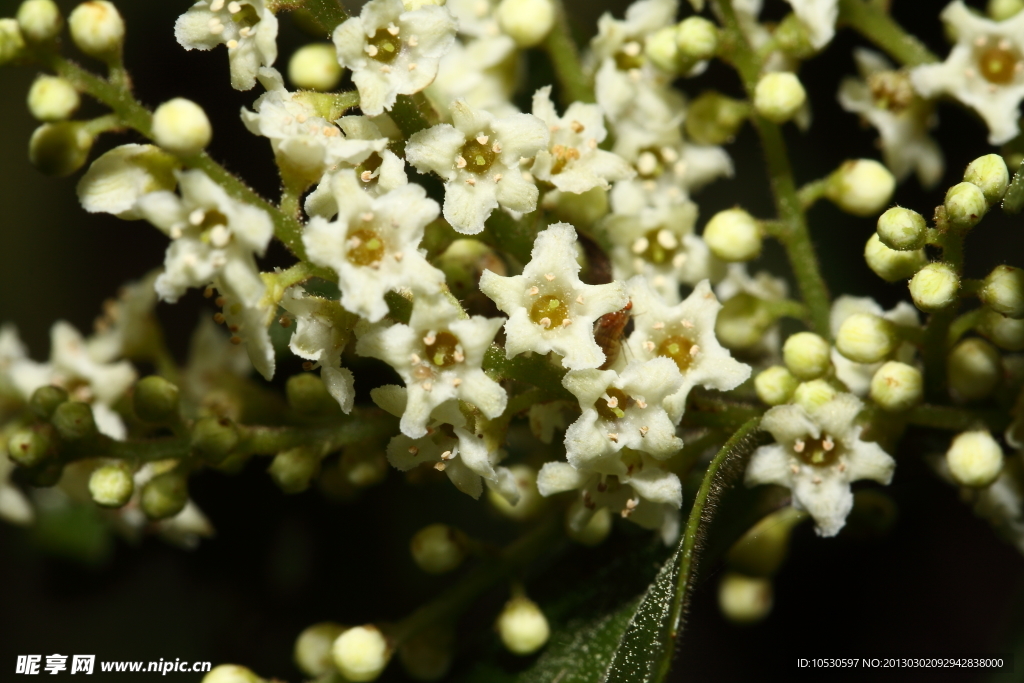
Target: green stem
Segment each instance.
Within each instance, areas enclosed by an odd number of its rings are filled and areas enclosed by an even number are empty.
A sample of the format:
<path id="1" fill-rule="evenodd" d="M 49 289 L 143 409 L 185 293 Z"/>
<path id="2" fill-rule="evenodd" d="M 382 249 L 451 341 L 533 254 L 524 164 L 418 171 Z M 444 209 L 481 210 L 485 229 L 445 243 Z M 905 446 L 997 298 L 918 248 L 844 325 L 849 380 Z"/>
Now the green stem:
<path id="1" fill-rule="evenodd" d="M 824 178 L 807 183 L 798 190 L 798 198 L 801 206 L 805 211 L 824 196 L 828 185 L 828 179 Z"/>
<path id="2" fill-rule="evenodd" d="M 910 409 L 905 415 L 906 422 L 912 425 L 929 428 L 959 432 L 975 428 L 981 424 L 985 425 L 994 433 L 1002 432 L 1009 425 L 1010 419 L 1005 411 L 991 410 L 973 410 L 946 406 L 923 404 Z"/>
<path id="3" fill-rule="evenodd" d="M 957 317 L 950 325 L 947 335 L 947 348 L 952 348 L 960 339 L 965 334 L 976 327 L 983 319 L 985 312 L 985 308 L 976 308 Z"/>
<path id="4" fill-rule="evenodd" d="M 330 427 L 318 428 L 283 427 L 240 427 L 240 441 L 235 452 L 243 454 L 264 455 L 274 455 L 281 451 L 300 446 L 315 446 L 329 452 L 343 446 L 361 442 L 372 438 L 388 436 L 395 432 L 395 419 L 383 412 L 362 411 L 354 418 L 348 418 L 341 424 Z"/>
<path id="5" fill-rule="evenodd" d="M 946 359 L 949 347 L 950 329 L 957 316 L 960 301 L 959 294 L 957 299 L 947 307 L 932 314 L 927 324 L 922 353 L 925 369 L 926 388 L 925 393 L 930 401 L 942 401 L 946 395 Z M 942 261 L 951 266 L 958 275 L 963 275 L 963 250 L 966 233 L 952 228 L 948 226 L 941 212 L 937 212 L 936 216 L 941 237 Z"/>
<path id="6" fill-rule="evenodd" d="M 560 86 L 562 103 L 566 106 L 575 101 L 592 103 L 596 101 L 592 87 L 582 68 L 576 43 L 572 37 L 567 16 L 562 2 L 558 1 L 556 5 L 556 20 L 552 29 L 545 38 L 542 44 L 550 59 Z"/>
<path id="7" fill-rule="evenodd" d="M 882 9 L 876 4 L 871 4 L 858 0 L 840 0 L 839 5 L 840 12 L 838 22 L 851 27 L 884 51 L 903 66 L 914 66 L 940 61 L 918 39 L 907 33 Z"/>

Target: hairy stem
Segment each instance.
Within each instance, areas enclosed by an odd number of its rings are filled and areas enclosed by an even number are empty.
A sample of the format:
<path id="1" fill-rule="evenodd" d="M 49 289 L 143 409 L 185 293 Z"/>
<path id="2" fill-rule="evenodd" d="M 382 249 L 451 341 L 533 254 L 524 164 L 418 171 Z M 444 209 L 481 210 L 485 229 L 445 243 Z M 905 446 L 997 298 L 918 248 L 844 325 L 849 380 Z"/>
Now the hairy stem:
<path id="1" fill-rule="evenodd" d="M 838 23 L 845 24 L 861 34 L 902 65 L 913 66 L 940 61 L 918 39 L 907 33 L 876 3 L 868 3 L 861 0 L 840 0 L 839 5 L 840 11 Z"/>
<path id="2" fill-rule="evenodd" d="M 561 100 L 564 106 L 576 101 L 591 103 L 596 101 L 592 87 L 582 68 L 576 43 L 572 37 L 567 15 L 561 2 L 556 2 L 556 22 L 542 44 L 550 59 L 561 89 Z"/>

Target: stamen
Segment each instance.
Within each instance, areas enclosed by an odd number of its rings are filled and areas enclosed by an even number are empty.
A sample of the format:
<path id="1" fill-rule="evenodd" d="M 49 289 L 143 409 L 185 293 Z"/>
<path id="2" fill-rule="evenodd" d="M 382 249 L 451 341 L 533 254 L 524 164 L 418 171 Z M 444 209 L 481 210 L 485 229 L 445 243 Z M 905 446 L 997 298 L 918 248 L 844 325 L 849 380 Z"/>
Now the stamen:
<path id="1" fill-rule="evenodd" d="M 830 437 L 826 437 L 822 444 L 823 449 L 827 452 L 831 451 L 836 446 Z"/>
<path id="2" fill-rule="evenodd" d="M 550 327 L 551 326 L 551 322 L 550 318 L 546 317 L 542 317 L 538 324 L 546 329 Z"/>
<path id="3" fill-rule="evenodd" d="M 477 142 L 481 145 L 486 145 L 489 141 L 489 137 L 486 135 L 480 134 L 476 139 Z"/>
<path id="4" fill-rule="evenodd" d="M 805 442 L 801 439 L 797 439 L 794 444 L 793 449 L 796 453 L 802 453 L 806 446 Z"/>
<path id="5" fill-rule="evenodd" d="M 618 434 L 616 433 L 609 432 L 607 435 L 610 440 L 615 443 L 618 443 Z"/>
<path id="6" fill-rule="evenodd" d="M 645 437 L 649 430 L 649 426 L 641 426 L 639 429 L 641 437 Z"/>
<path id="7" fill-rule="evenodd" d="M 227 5 L 228 10 L 232 15 L 237 13 L 241 10 L 241 6 L 238 2 L 234 1 Z"/>
<path id="8" fill-rule="evenodd" d="M 539 295 L 539 288 L 536 286 L 532 286 L 528 291 L 527 293 L 531 296 L 535 296 Z"/>
<path id="9" fill-rule="evenodd" d="M 408 451 L 411 455 L 416 456 L 417 456 L 419 452 L 419 448 L 415 446 L 409 446 Z"/>
<path id="10" fill-rule="evenodd" d="M 583 124 L 576 120 L 575 120 L 570 123 L 570 127 L 574 132 L 578 134 L 583 132 L 584 128 L 585 128 Z"/>
<path id="11" fill-rule="evenodd" d="M 390 35 L 395 36 L 399 35 L 400 29 L 393 24 L 394 23 L 390 23 L 386 30 Z"/>
<path id="12" fill-rule="evenodd" d="M 544 278 L 549 282 L 554 280 L 555 279 L 555 275 L 551 273 L 544 274 Z"/>
<path id="13" fill-rule="evenodd" d="M 467 167 L 467 162 L 465 158 L 460 155 L 456 157 L 456 167 L 461 169 Z"/>

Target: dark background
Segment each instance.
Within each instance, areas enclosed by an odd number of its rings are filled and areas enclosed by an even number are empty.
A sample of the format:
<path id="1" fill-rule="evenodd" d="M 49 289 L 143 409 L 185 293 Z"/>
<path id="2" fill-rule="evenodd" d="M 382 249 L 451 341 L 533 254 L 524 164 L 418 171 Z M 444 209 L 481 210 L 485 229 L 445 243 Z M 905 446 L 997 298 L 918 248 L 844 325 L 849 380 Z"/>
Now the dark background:
<path id="1" fill-rule="evenodd" d="M 290 660 L 294 638 L 307 624 L 328 619 L 349 623 L 397 619 L 450 582 L 416 573 L 405 547 L 410 534 L 424 524 L 442 520 L 504 540 L 516 530 L 446 484 L 410 490 L 396 474 L 351 505 L 332 504 L 315 491 L 286 497 L 274 487 L 257 462 L 237 477 L 206 473 L 194 479 L 191 493 L 219 532 L 194 552 L 181 551 L 150 538 L 137 547 L 105 538 L 88 524 L 73 532 L 84 539 L 75 557 L 54 557 L 45 533 L 0 525 L 0 680 L 11 680 L 16 654 L 94 654 L 105 660 L 180 659 L 243 663 L 264 676 L 300 680 Z M 791 558 L 776 581 L 775 612 L 751 629 L 732 626 L 719 615 L 715 601 L 719 566 L 703 566 L 673 680 L 730 681 L 795 677 L 797 657 L 988 654 L 1018 649 L 1017 674 L 999 680 L 1024 680 L 1020 640 L 1024 602 L 1024 560 L 960 502 L 956 491 L 931 475 L 921 456 L 946 449 L 941 439 L 911 433 L 903 442 L 897 475 L 887 492 L 899 507 L 897 520 L 887 535 L 818 540 L 806 524 L 796 531 Z M 83 213 L 74 197 L 76 179 L 45 179 L 27 163 L 27 140 L 35 125 L 23 105 L 33 70 L 0 68 L 0 320 L 15 322 L 36 359 L 46 358 L 50 322 L 64 318 L 87 332 L 105 297 L 162 262 L 166 239 L 150 225 Z M 177 95 L 204 105 L 214 124 L 213 154 L 267 197 L 277 195 L 270 145 L 245 131 L 236 115 L 258 95 L 230 90 L 225 51 L 185 52 L 174 42 L 172 24 L 189 2 L 118 2 L 129 26 L 125 57 L 142 101 L 151 106 Z M 805 135 L 787 126 L 798 183 L 821 177 L 846 158 L 868 155 L 876 137 L 834 101 L 840 78 L 855 72 L 849 50 L 862 42 L 846 31 L 800 72 L 813 101 L 814 127 Z M 860 255 L 873 221 L 848 217 L 823 202 L 809 216 L 826 278 L 835 291 L 875 296 L 886 306 L 907 295 L 902 285 L 887 285 L 871 274 Z M 946 153 L 947 174 L 939 189 L 924 192 L 913 178 L 899 187 L 896 200 L 927 215 L 971 159 L 989 151 L 984 126 L 965 110 L 944 104 L 936 133 Z M 756 215 L 771 216 L 772 210 L 756 138 L 748 127 L 729 148 L 738 169 L 735 179 L 717 182 L 697 196 L 703 221 L 720 209 L 739 203 Z M 623 524 L 606 548 L 562 553 L 531 592 L 538 600 L 552 599 L 611 556 L 643 545 L 645 537 Z M 1004 259 L 1019 266 L 1024 230 L 998 212 L 976 229 L 969 242 L 969 275 L 979 276 Z M 944 3 L 895 1 L 894 15 L 942 56 L 947 52 L 937 15 Z M 195 292 L 177 305 L 158 309 L 179 360 L 204 302 Z M 494 648 L 488 627 L 503 596 L 498 591 L 469 617 L 477 635 L 464 634 L 461 649 Z M 738 96 L 738 81 L 725 67 L 714 66 L 702 77 L 681 86 L 691 96 L 710 86 Z M 580 27 L 593 32 L 597 14 L 609 8 L 621 15 L 625 2 L 572 2 Z M 903 671 L 888 680 L 989 680 L 987 673 Z M 279 66 L 284 71 L 290 51 L 307 39 L 282 15 Z M 13 16 L 17 2 L 0 0 L 0 16 Z M 777 249 L 770 249 L 768 266 L 783 273 Z M 767 15 L 781 17 L 785 5 L 768 0 Z M 129 140 L 115 136 L 102 140 L 97 151 Z M 504 654 L 498 659 L 506 669 L 523 666 Z M 403 681 L 399 666 L 391 666 L 385 678 Z M 199 675 L 169 674 L 175 680 L 199 680 Z M 269 263 L 287 262 L 273 253 Z"/>

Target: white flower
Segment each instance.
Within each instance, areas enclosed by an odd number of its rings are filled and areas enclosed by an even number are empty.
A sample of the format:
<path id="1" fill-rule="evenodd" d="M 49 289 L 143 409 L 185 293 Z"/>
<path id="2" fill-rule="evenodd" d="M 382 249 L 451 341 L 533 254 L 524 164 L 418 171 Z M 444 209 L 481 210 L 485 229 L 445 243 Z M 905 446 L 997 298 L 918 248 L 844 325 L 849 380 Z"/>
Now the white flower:
<path id="1" fill-rule="evenodd" d="M 625 70 L 640 67 L 646 61 L 644 55 L 644 43 L 647 37 L 663 27 L 673 24 L 678 11 L 678 0 L 639 0 L 628 6 L 624 20 L 615 19 L 610 13 L 605 13 L 598 19 L 598 33 L 592 40 L 590 46 L 594 57 L 598 60 L 614 59 L 618 68 Z"/>
<path id="2" fill-rule="evenodd" d="M 232 334 L 230 340 L 234 345 L 244 343 L 253 366 L 265 379 L 270 380 L 274 375 L 276 363 L 275 353 L 268 329 L 277 311 L 277 301 L 264 296 L 255 305 L 248 305 L 231 294 L 229 289 L 224 287 L 222 280 L 218 278 L 214 283 L 223 296 L 217 300 L 222 306 L 223 315 L 229 330 Z"/>
<path id="3" fill-rule="evenodd" d="M 246 352 L 238 346 L 230 343 L 228 336 L 223 333 L 211 317 L 203 315 L 192 334 L 189 343 L 188 361 L 179 377 L 179 387 L 183 398 L 182 403 L 206 407 L 218 401 L 223 391 L 223 387 L 238 383 L 236 378 L 248 376 L 254 368 Z M 225 411 L 214 410 L 215 415 Z"/>
<path id="4" fill-rule="evenodd" d="M 835 34 L 835 26 L 838 15 L 838 0 L 786 0 L 793 8 L 794 13 L 806 30 L 811 44 L 816 50 L 821 50 L 831 41 Z"/>
<path id="5" fill-rule="evenodd" d="M 876 315 L 902 326 L 918 327 L 920 322 L 917 310 L 912 304 L 902 301 L 889 311 L 884 311 L 879 304 L 869 297 L 854 297 L 847 295 L 841 295 L 834 300 L 830 316 L 830 329 L 832 337 L 835 338 L 846 319 L 857 313 L 866 313 Z M 836 377 L 845 384 L 850 391 L 858 396 L 863 397 L 868 395 L 872 378 L 883 362 L 865 364 L 849 360 L 834 347 L 831 351 L 831 358 Z M 894 355 L 894 360 L 913 365 L 915 352 L 914 346 L 908 342 L 903 342 Z"/>
<path id="6" fill-rule="evenodd" d="M 408 394 L 408 404 L 402 417 L 401 432 L 412 438 L 419 438 L 427 433 L 427 424 L 432 411 L 446 401 L 457 399 L 475 405 L 487 418 L 494 419 L 504 411 L 508 395 L 499 384 L 488 377 L 481 368 L 484 355 L 502 323 L 502 319 L 477 316 L 466 319 L 459 319 L 460 310 L 442 294 L 433 296 L 417 296 L 414 302 L 409 324 L 378 324 L 361 333 L 356 348 L 357 354 L 381 359 L 391 365 L 405 381 Z"/>
<path id="7" fill-rule="evenodd" d="M 503 277 L 485 269 L 478 284 L 482 292 L 494 301 L 499 309 L 510 316 L 505 328 L 506 335 L 505 350 L 509 358 L 528 351 L 546 354 L 553 351 L 563 356 L 562 365 L 570 369 L 598 368 L 606 357 L 594 338 L 593 325 L 600 316 L 622 309 L 628 301 L 623 285 L 617 282 L 601 285 L 587 285 L 581 282 L 578 275 L 580 269 L 575 252 L 576 232 L 568 223 L 557 223 L 539 233 L 531 253 L 531 260 L 519 276 Z"/>
<path id="8" fill-rule="evenodd" d="M 346 313 L 337 302 L 310 295 L 297 285 L 285 291 L 281 303 L 282 307 L 295 316 L 296 327 L 288 346 L 298 356 L 319 365 L 324 385 L 346 414 L 351 412 L 355 399 L 354 378 L 350 370 L 341 367 L 341 354 L 349 340 L 352 316 Z"/>
<path id="9" fill-rule="evenodd" d="M 264 211 L 232 198 L 216 183 L 199 170 L 178 173 L 181 197 L 165 191 L 149 193 L 138 201 L 139 213 L 173 239 L 166 253 L 164 273 L 157 279 L 155 287 L 162 300 L 174 303 L 190 287 L 204 287 L 218 277 L 227 294 L 248 306 L 254 306 L 262 296 L 265 288 L 255 262 L 254 253 L 262 256 L 273 234 L 273 222 Z"/>
<path id="10" fill-rule="evenodd" d="M 645 203 L 652 206 L 667 203 L 678 203 L 686 200 L 690 192 L 696 191 L 717 178 L 733 176 L 734 171 L 731 159 L 724 149 L 718 146 L 684 143 L 677 130 L 663 138 L 652 139 L 647 135 L 637 138 L 629 134 L 636 128 L 620 126 L 618 130 L 622 132 L 616 139 L 616 152 L 632 164 L 638 174 L 634 180 L 616 183 L 613 193 L 613 204 L 631 203 L 638 200 L 619 197 L 627 187 L 631 196 L 643 197 L 646 193 Z"/>
<path id="11" fill-rule="evenodd" d="M 878 129 L 885 162 L 899 182 L 915 171 L 922 186 L 932 187 L 940 180 L 944 169 L 943 155 L 937 143 L 928 133 L 928 129 L 934 126 L 935 120 L 931 105 L 913 93 L 908 77 L 904 72 L 894 71 L 892 66 L 881 54 L 865 49 L 856 49 L 854 54 L 862 79 L 847 78 L 842 81 L 838 95 L 839 102 L 845 110 L 858 114 Z"/>
<path id="12" fill-rule="evenodd" d="M 10 523 L 20 525 L 28 525 L 34 522 L 35 512 L 26 495 L 15 485 L 10 480 L 10 476 L 16 468 L 15 463 L 10 458 L 4 447 L 0 447 L 0 518 Z M 0 342 L 1 344 L 4 331 L 11 328 L 0 328 Z"/>
<path id="13" fill-rule="evenodd" d="M 278 29 L 277 17 L 266 6 L 265 0 L 200 0 L 178 18 L 175 24 L 175 38 L 187 50 L 197 49 L 210 50 L 222 43 L 227 46 L 229 55 L 232 87 L 238 90 L 250 90 L 254 85 L 259 66 L 272 66 L 277 56 L 276 40 Z"/>
<path id="14" fill-rule="evenodd" d="M 957 36 L 957 41 L 944 63 L 923 65 L 913 68 L 910 75 L 915 89 L 927 98 L 946 93 L 975 110 L 988 125 L 990 144 L 997 145 L 1007 142 L 1018 134 L 1019 105 L 1024 93 L 1024 12 L 1001 22 L 994 22 L 979 15 L 957 0 L 947 5 L 940 15 L 948 30 Z"/>
<path id="15" fill-rule="evenodd" d="M 520 61 L 512 39 L 504 35 L 496 35 L 470 40 L 465 44 L 457 40 L 450 51 L 441 59 L 436 79 L 424 92 L 439 111 L 449 111 L 456 100 L 463 100 L 472 108 L 485 110 L 500 118 L 519 113 L 518 108 L 509 100 L 519 83 Z"/>
<path id="16" fill-rule="evenodd" d="M 517 114 L 495 120 L 488 112 L 473 109 L 461 100 L 452 105 L 452 125 L 440 124 L 414 134 L 406 145 L 406 160 L 422 173 L 434 172 L 445 181 L 444 217 L 456 231 L 465 234 L 477 234 L 483 230 L 485 221 L 498 206 L 524 213 L 536 210 L 539 192 L 535 185 L 524 178 L 520 168 L 520 159 L 532 157 L 548 145 L 549 133 L 543 121 L 533 115 Z"/>
<path id="17" fill-rule="evenodd" d="M 97 363 L 108 363 L 120 358 L 142 359 L 151 360 L 155 345 L 159 343 L 160 328 L 154 314 L 157 298 L 153 285 L 160 271 L 153 271 L 140 280 L 128 283 L 119 290 L 116 299 L 112 298 L 105 301 L 103 307 L 103 315 L 95 320 L 95 334 L 86 341 L 89 355 Z"/>
<path id="18" fill-rule="evenodd" d="M 101 212 L 110 213 L 127 221 L 142 218 L 136 207 L 139 198 L 148 193 L 160 190 L 173 191 L 177 183 L 174 171 L 180 165 L 176 158 L 153 145 L 125 144 L 108 151 L 95 160 L 80 180 L 76 188 L 79 200 L 85 210 L 91 213 Z"/>
<path id="19" fill-rule="evenodd" d="M 747 271 L 747 264 L 741 263 L 728 264 L 726 277 L 715 285 L 715 292 L 721 302 L 726 302 L 737 296 L 751 297 L 767 301 L 779 301 L 788 298 L 788 285 L 784 279 L 774 276 L 765 271 L 758 271 L 752 278 Z M 771 324 L 755 344 L 744 348 L 746 352 L 769 359 L 778 359 L 781 348 L 781 342 L 778 324 Z M 743 337 L 748 336 L 742 329 L 739 336 Z"/>
<path id="20" fill-rule="evenodd" d="M 767 411 L 761 421 L 761 428 L 772 433 L 777 443 L 759 448 L 753 455 L 748 465 L 745 478 L 746 485 L 775 484 L 791 488 L 794 508 L 807 511 L 815 520 L 817 533 L 822 536 L 835 536 L 842 527 L 853 505 L 850 483 L 862 479 L 872 479 L 883 484 L 890 483 L 896 463 L 877 443 L 860 441 L 861 428 L 853 423 L 862 407 L 861 401 L 851 394 L 841 394 L 810 412 L 795 404 L 777 406 Z"/>
<path id="21" fill-rule="evenodd" d="M 640 69 L 621 71 L 610 57 L 603 62 L 595 77 L 595 92 L 596 100 L 612 123 L 617 139 L 612 151 L 628 158 L 629 149 L 643 149 L 678 134 L 678 129 L 685 116 L 684 100 L 679 93 L 666 85 L 646 77 Z"/>
<path id="22" fill-rule="evenodd" d="M 697 385 L 722 391 L 734 389 L 748 379 L 751 373 L 750 366 L 735 360 L 720 344 L 715 335 L 715 320 L 722 307 L 712 291 L 707 280 L 701 281 L 687 299 L 674 306 L 667 305 L 642 277 L 634 277 L 626 284 L 633 306 L 631 310 L 635 327 L 626 342 L 634 360 L 644 360 L 662 356 L 672 360 L 682 375 L 681 385 L 663 400 L 663 404 L 672 420 L 677 423 L 682 419 L 689 391 Z"/>
<path id="23" fill-rule="evenodd" d="M 502 36 L 495 12 L 497 0 L 449 0 L 444 4 L 451 12 L 457 21 L 457 27 L 460 35 L 476 38 L 484 38 Z"/>
<path id="24" fill-rule="evenodd" d="M 435 79 L 440 59 L 451 47 L 455 39 L 455 22 L 447 8 L 430 4 L 413 11 L 405 11 L 402 0 L 370 0 L 363 7 L 359 16 L 347 20 L 334 30 L 333 39 L 341 66 L 351 69 L 352 79 L 360 93 L 360 107 L 367 115 L 375 116 L 393 107 L 398 94 L 408 95 L 421 91 Z"/>
<path id="25" fill-rule="evenodd" d="M 550 98 L 551 86 L 544 86 L 534 94 L 532 113 L 543 121 L 551 132 L 549 149 L 538 151 L 531 171 L 536 178 L 550 182 L 561 191 L 580 194 L 596 187 L 608 188 L 610 182 L 631 178 L 635 173 L 626 161 L 617 155 L 597 148 L 607 135 L 604 125 L 602 112 L 598 105 L 573 102 L 563 116 L 559 117 Z"/>
<path id="26" fill-rule="evenodd" d="M 413 438 L 405 434 L 396 435 L 388 444 L 387 457 L 390 464 L 401 471 L 407 471 L 425 463 L 436 463 L 433 467 L 444 472 L 458 489 L 474 498 L 479 498 L 483 490 L 484 478 L 513 505 L 518 501 L 519 491 L 513 474 L 506 467 L 496 467 L 501 455 L 497 452 L 489 452 L 485 441 L 467 427 L 467 421 L 455 400 L 449 400 L 432 409 L 429 425 L 424 436 Z M 392 385 L 371 390 L 371 397 L 378 406 L 398 417 L 407 413 L 407 389 Z"/>
<path id="27" fill-rule="evenodd" d="M 556 430 L 564 431 L 569 424 L 571 419 L 569 413 L 575 413 L 576 407 L 569 401 L 554 401 L 545 403 L 536 403 L 530 406 L 528 413 L 528 419 L 531 432 L 541 443 L 549 444 L 553 442 Z"/>
<path id="28" fill-rule="evenodd" d="M 419 185 L 409 183 L 378 197 L 364 193 L 353 170 L 342 170 L 335 175 L 332 189 L 339 211 L 337 218 L 330 222 L 317 216 L 311 218 L 302 238 L 312 262 L 332 268 L 338 274 L 342 307 L 374 322 L 380 320 L 389 312 L 384 297 L 388 291 L 405 287 L 428 294 L 439 293 L 444 281 L 443 273 L 429 265 L 419 247 L 425 226 L 438 216 L 437 203 L 427 198 L 425 190 Z"/>

